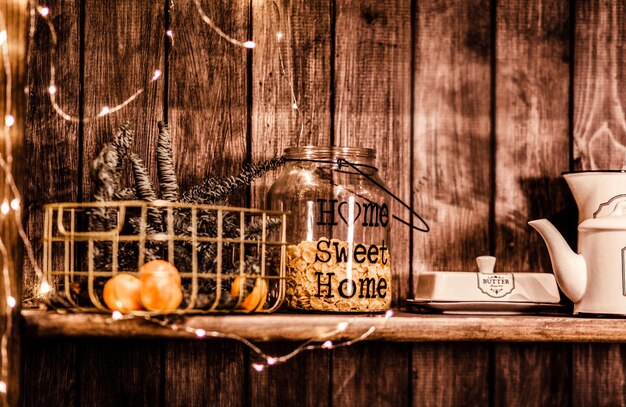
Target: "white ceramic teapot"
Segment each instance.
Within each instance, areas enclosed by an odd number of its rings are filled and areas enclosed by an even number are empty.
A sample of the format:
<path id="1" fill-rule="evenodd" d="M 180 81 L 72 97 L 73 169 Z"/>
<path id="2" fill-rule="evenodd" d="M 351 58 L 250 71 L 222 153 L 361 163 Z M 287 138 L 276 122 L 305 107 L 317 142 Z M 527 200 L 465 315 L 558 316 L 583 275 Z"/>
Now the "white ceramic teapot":
<path id="1" fill-rule="evenodd" d="M 557 282 L 564 294 L 574 302 L 574 313 L 585 313 L 626 315 L 626 195 L 618 194 L 607 201 L 599 204 L 596 210 L 586 212 L 592 215 L 578 226 L 578 241 L 579 255 L 572 251 L 565 240 L 554 226 L 546 219 L 532 221 L 528 223 L 539 232 L 546 242 Z"/>

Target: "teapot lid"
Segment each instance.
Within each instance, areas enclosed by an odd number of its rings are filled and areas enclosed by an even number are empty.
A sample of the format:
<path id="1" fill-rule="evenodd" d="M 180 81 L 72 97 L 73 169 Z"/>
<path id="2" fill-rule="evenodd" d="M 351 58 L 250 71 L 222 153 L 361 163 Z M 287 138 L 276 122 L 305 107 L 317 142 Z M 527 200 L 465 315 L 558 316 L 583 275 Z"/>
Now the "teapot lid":
<path id="1" fill-rule="evenodd" d="M 582 222 L 579 226 L 579 230 L 588 230 L 592 229 L 597 230 L 626 230 L 626 195 L 617 195 L 606 202 L 601 204 L 593 215 L 593 217 Z"/>

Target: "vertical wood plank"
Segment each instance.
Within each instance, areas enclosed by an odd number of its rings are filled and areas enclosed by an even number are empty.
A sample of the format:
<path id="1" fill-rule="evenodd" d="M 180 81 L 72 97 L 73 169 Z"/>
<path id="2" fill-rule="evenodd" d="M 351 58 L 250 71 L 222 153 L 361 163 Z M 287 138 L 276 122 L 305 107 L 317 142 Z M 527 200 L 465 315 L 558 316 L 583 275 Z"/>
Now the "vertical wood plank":
<path id="1" fill-rule="evenodd" d="M 253 37 L 257 44 L 253 53 L 252 70 L 252 160 L 256 161 L 282 154 L 285 147 L 292 146 L 316 145 L 323 146 L 330 145 L 330 97 L 331 87 L 330 72 L 331 26 L 330 15 L 332 2 L 328 0 L 308 2 L 286 0 L 274 2 L 253 2 Z M 264 204 L 267 192 L 278 174 L 268 174 L 256 183 L 253 190 L 253 205 L 259 206 Z M 299 108 L 294 111 L 290 82 Z M 277 39 L 277 32 L 284 34 L 281 41 Z M 283 68 L 280 61 L 282 56 Z"/>
<path id="2" fill-rule="evenodd" d="M 621 169 L 626 167 L 626 121 L 624 117 L 624 103 L 626 99 L 626 91 L 623 86 L 626 81 L 626 74 L 622 66 L 626 50 L 626 26 L 622 23 L 625 9 L 624 2 L 619 0 L 597 1 L 576 2 L 574 86 L 574 157 L 577 169 Z"/>
<path id="3" fill-rule="evenodd" d="M 409 199 L 410 179 L 410 131 L 411 25 L 410 0 L 356 1 L 346 0 L 335 3 L 334 102 L 334 145 L 375 148 L 381 177 L 392 191 L 405 200 Z M 408 344 L 368 343 L 334 351 L 332 363 L 332 405 L 349 405 L 365 402 L 376 405 L 407 405 L 409 397 L 407 392 L 409 380 L 408 359 Z M 393 304 L 407 296 L 409 277 L 409 232 L 403 225 L 394 224 L 393 239 L 390 243 L 393 265 Z M 391 208 L 393 213 L 406 215 L 395 201 Z M 384 371 L 385 381 L 379 380 Z"/>
<path id="4" fill-rule="evenodd" d="M 0 69 L 0 117 L 2 117 L 0 151 L 5 163 L 9 166 L 18 189 L 22 189 L 27 178 L 22 163 L 26 121 L 26 96 L 24 90 L 27 83 L 26 65 L 27 43 L 26 35 L 28 2 L 24 0 L 12 0 L 3 2 L 0 6 L 3 19 L 6 51 L 0 57 L 0 62 L 5 69 Z M 3 244 L 3 255 L 0 255 L 0 266 L 8 275 L 8 281 L 0 280 L 0 324 L 7 358 L 6 365 L 1 367 L 4 373 L 1 379 L 6 387 L 0 399 L 0 404 L 17 405 L 20 397 L 21 351 L 20 321 L 22 266 L 22 248 L 18 233 L 18 225 L 21 221 L 21 217 L 11 218 L 15 214 L 12 210 L 8 215 L 4 215 L 0 223 L 0 234 Z M 10 201 L 15 197 L 6 183 L 7 177 L 4 171 L 0 171 L 0 199 L 5 202 Z M 8 309 L 7 299 L 9 295 L 15 298 L 18 306 Z M 5 120 L 8 115 L 15 119 L 12 125 Z"/>
<path id="5" fill-rule="evenodd" d="M 94 0 L 86 0 L 85 5 L 84 86 L 84 112 L 87 117 L 98 115 L 104 106 L 112 107 L 124 101 L 136 91 L 143 88 L 144 92 L 123 110 L 84 124 L 83 179 L 83 199 L 89 200 L 91 188 L 90 170 L 91 162 L 106 142 L 110 142 L 117 127 L 128 121 L 136 133 L 133 149 L 144 161 L 154 183 L 156 179 L 155 149 L 158 133 L 157 122 L 163 118 L 163 77 L 156 81 L 150 81 L 156 69 L 163 70 L 164 48 L 163 44 L 164 22 L 164 5 L 160 2 L 139 2 L 128 0 L 119 0 L 105 3 Z"/>
<path id="6" fill-rule="evenodd" d="M 495 208 L 496 232 L 494 237 L 496 244 L 495 256 L 499 258 L 497 267 L 498 271 L 551 271 L 549 259 L 542 240 L 527 224 L 529 220 L 545 217 L 558 217 L 558 212 L 566 209 L 568 192 L 560 173 L 569 169 L 568 101 L 569 97 L 569 11 L 567 2 L 555 0 L 533 0 L 523 7 L 514 2 L 497 3 L 496 86 L 496 187 Z"/>
<path id="7" fill-rule="evenodd" d="M 253 53 L 252 72 L 252 99 L 251 158 L 255 161 L 282 154 L 285 147 L 310 145 L 331 146 L 330 124 L 331 72 L 331 13 L 332 1 L 328 0 L 308 2 L 285 0 L 276 2 L 253 2 L 253 39 L 258 43 Z M 307 352 L 284 364 L 267 369 L 263 372 L 249 371 L 250 383 L 249 392 L 251 405 L 300 405 L 323 406 L 328 404 L 328 391 L 330 382 L 329 367 L 330 354 L 326 352 Z M 278 174 L 268 174 L 255 183 L 252 192 L 252 207 L 264 207 L 267 191 Z M 292 345 L 282 346 L 268 346 L 271 351 L 282 354 Z M 290 81 L 293 85 L 293 89 L 298 105 L 297 111 L 292 108 Z M 282 53 L 284 72 L 282 72 L 278 53 Z M 276 36 L 279 30 L 283 35 L 283 40 L 279 43 Z"/>
<path id="8" fill-rule="evenodd" d="M 534 0 L 522 6 L 514 2 L 498 2 L 496 13 L 496 53 L 495 68 L 496 98 L 495 102 L 496 154 L 495 161 L 496 179 L 495 202 L 495 255 L 498 259 L 497 271 L 505 272 L 528 271 L 550 271 L 550 262 L 542 240 L 526 225 L 529 220 L 548 216 L 558 223 L 566 224 L 575 220 L 565 207 L 572 204 L 560 173 L 569 168 L 569 62 L 569 2 Z M 569 402 L 570 352 L 568 346 L 496 344 L 494 352 L 494 405 L 565 405 Z"/>
<path id="9" fill-rule="evenodd" d="M 570 405 L 571 395 L 571 358 L 570 345 L 564 344 L 534 344 L 495 344 L 495 364 L 493 392 L 494 406 L 565 406 Z"/>
<path id="10" fill-rule="evenodd" d="M 415 53 L 414 122 L 413 193 L 416 206 L 431 223 L 432 231 L 427 234 L 415 234 L 413 272 L 428 270 L 457 270 L 472 271 L 476 270 L 475 257 L 489 252 L 489 200 L 491 193 L 489 164 L 490 160 L 490 4 L 488 0 L 473 0 L 468 2 L 448 1 L 419 1 L 415 18 Z"/>
<path id="11" fill-rule="evenodd" d="M 40 339 L 30 338 L 24 341 L 23 350 L 23 373 L 22 386 L 23 390 L 22 403 L 23 407 L 66 406 L 72 406 L 76 405 L 77 388 L 76 383 L 77 376 L 76 353 L 76 341 L 70 338 Z"/>
<path id="12" fill-rule="evenodd" d="M 86 339 L 78 343 L 78 364 L 77 375 L 79 387 L 78 399 L 81 406 L 161 406 L 161 366 L 159 357 L 162 346 L 160 342 L 144 340 L 114 340 Z"/>
<path id="13" fill-rule="evenodd" d="M 51 9 L 49 17 L 55 27 L 58 40 L 55 60 L 51 61 L 49 49 L 51 42 L 50 33 L 43 19 L 37 19 L 35 36 L 30 48 L 28 71 L 28 98 L 24 162 L 29 174 L 29 181 L 24 188 L 24 224 L 34 250 L 36 260 L 41 262 L 43 215 L 40 204 L 52 202 L 70 202 L 78 200 L 79 178 L 79 139 L 77 123 L 65 121 L 56 114 L 49 100 L 48 91 L 51 62 L 56 65 L 57 102 L 65 112 L 75 116 L 79 114 L 80 67 L 80 3 L 74 0 L 66 1 L 53 0 L 45 4 Z M 76 379 L 76 343 L 72 340 L 62 339 L 49 341 L 27 340 L 24 344 L 23 378 L 23 393 L 22 402 L 24 406 L 65 405 L 75 405 L 77 390 Z M 24 302 L 26 306 L 33 305 L 34 294 L 38 282 L 32 264 L 25 259 L 23 268 Z"/>
<path id="14" fill-rule="evenodd" d="M 428 234 L 416 233 L 413 253 L 413 272 L 428 270 L 476 270 L 475 257 L 489 252 L 490 180 L 490 83 L 491 37 L 490 0 L 474 0 L 469 2 L 447 1 L 418 1 L 414 18 L 413 159 L 413 193 L 415 205 L 430 222 L 432 229 Z M 413 374 L 412 384 L 414 405 L 462 405 L 466 404 L 486 405 L 488 401 L 488 382 L 489 350 L 485 347 L 467 349 L 455 344 L 414 344 L 413 349 Z M 466 389 L 472 397 L 463 396 Z"/>
<path id="15" fill-rule="evenodd" d="M 408 203 L 410 195 L 410 163 L 411 159 L 410 142 L 411 20 L 410 0 L 354 1 L 337 1 L 335 29 L 335 72 L 334 95 L 335 106 L 334 117 L 335 127 L 334 144 L 341 146 L 368 147 L 377 149 L 377 162 L 380 175 L 390 189 Z M 392 221 L 393 237 L 390 247 L 392 255 L 394 304 L 406 297 L 408 290 L 410 257 L 408 251 L 410 234 L 407 226 Z M 397 202 L 393 201 L 392 212 L 407 218 L 407 213 Z"/>
<path id="16" fill-rule="evenodd" d="M 574 153 L 575 169 L 618 169 L 625 168 L 626 135 L 624 115 L 624 102 L 626 98 L 623 85 L 626 80 L 622 63 L 625 55 L 626 33 L 622 18 L 625 9 L 623 0 L 575 2 L 575 37 L 573 121 Z M 626 374 L 624 370 L 626 355 L 623 345 L 609 344 L 579 344 L 573 346 L 572 355 L 573 374 L 572 381 L 572 400 L 574 406 L 601 406 L 626 404 L 623 392 Z"/>
<path id="17" fill-rule="evenodd" d="M 489 392 L 491 387 L 489 381 L 489 368 L 490 348 L 488 344 L 474 343 L 470 344 L 444 343 L 421 343 L 413 345 L 412 358 L 412 388 L 413 398 L 412 402 L 414 406 L 485 406 L 489 405 Z"/>
<path id="18" fill-rule="evenodd" d="M 164 49 L 163 40 L 165 14 L 163 2 L 138 2 L 130 0 L 119 0 L 105 3 L 95 0 L 87 0 L 84 4 L 84 114 L 88 117 L 98 114 L 104 105 L 112 107 L 122 102 L 138 89 L 145 88 L 144 92 L 121 111 L 83 125 L 83 174 L 82 199 L 90 200 L 91 187 L 90 174 L 91 162 L 105 143 L 110 142 L 117 127 L 128 120 L 136 133 L 133 151 L 143 158 L 154 182 L 156 178 L 155 149 L 158 132 L 157 123 L 163 116 L 163 100 L 164 92 L 163 79 L 151 83 L 154 70 L 163 68 Z M 130 341 L 109 342 L 99 341 L 85 341 L 79 348 L 79 398 L 81 405 L 93 405 L 103 403 L 114 405 L 155 405 L 160 405 L 161 357 L 161 343 L 146 344 Z"/>
<path id="19" fill-rule="evenodd" d="M 572 406 L 610 406 L 626 404 L 626 395 L 623 390 L 626 383 L 626 366 L 623 362 L 626 356 L 626 346 L 617 344 L 574 344 L 573 348 L 572 365 Z"/>
<path id="20" fill-rule="evenodd" d="M 245 372 L 242 368 L 245 362 L 245 348 L 240 344 L 230 341 L 197 341 L 172 341 L 168 343 L 165 355 L 167 362 L 165 373 L 164 392 L 164 402 L 166 406 L 244 406 L 246 399 L 246 379 Z"/>
<path id="21" fill-rule="evenodd" d="M 72 202 L 78 200 L 79 168 L 79 147 L 78 124 L 66 121 L 56 114 L 49 100 L 48 88 L 50 77 L 50 62 L 56 65 L 57 102 L 63 110 L 72 115 L 79 116 L 80 69 L 79 64 L 80 42 L 79 38 L 80 20 L 80 4 L 76 1 L 56 1 L 46 2 L 51 11 L 49 18 L 55 26 L 58 40 L 56 56 L 54 62 L 50 60 L 51 37 L 45 21 L 37 19 L 35 37 L 30 47 L 28 74 L 28 97 L 25 148 L 24 160 L 29 172 L 29 182 L 25 185 L 24 194 L 25 203 L 24 216 L 25 227 L 38 261 L 42 259 L 43 212 L 41 208 L 41 204 L 53 202 Z M 25 259 L 23 272 L 24 294 L 24 303 L 32 304 L 33 294 L 37 281 L 33 266 Z"/>
<path id="22" fill-rule="evenodd" d="M 347 348 L 339 348 L 334 351 L 333 368 L 332 405 L 343 406 L 355 405 L 404 406 L 409 404 L 409 371 L 410 345 L 402 343 L 389 343 L 368 342 L 353 345 Z"/>
<path id="23" fill-rule="evenodd" d="M 329 390 L 330 374 L 329 369 L 330 353 L 324 349 L 302 353 L 285 363 L 266 368 L 261 372 L 250 369 L 250 406 L 324 406 L 329 404 Z M 262 345 L 265 352 L 271 355 L 282 355 L 287 353 L 298 345 L 293 343 L 276 343 Z"/>
<path id="24" fill-rule="evenodd" d="M 174 160 L 182 191 L 202 181 L 205 176 L 228 175 L 237 173 L 247 157 L 248 107 L 248 88 L 247 67 L 250 52 L 224 41 L 201 20 L 194 2 L 177 2 L 170 12 L 170 19 L 174 40 L 169 67 L 168 117 L 173 144 Z M 245 401 L 247 377 L 246 355 L 248 350 L 231 342 L 167 342 L 165 348 L 164 366 L 166 383 L 165 390 L 165 405 L 242 405 Z M 248 2 L 221 1 L 201 1 L 204 10 L 223 31 L 238 39 L 248 40 L 250 6 Z M 245 205 L 244 196 L 231 200 L 234 204 Z"/>
<path id="25" fill-rule="evenodd" d="M 170 63 L 169 105 L 168 110 L 176 169 L 183 191 L 200 182 L 207 175 L 229 175 L 237 173 L 247 156 L 247 63 L 249 51 L 235 46 L 221 38 L 202 21 L 193 2 L 180 2 L 171 9 L 171 28 L 175 37 Z M 248 38 L 249 16 L 250 11 L 248 2 L 221 1 L 202 1 L 202 7 L 221 29 L 233 37 L 244 41 Z"/>

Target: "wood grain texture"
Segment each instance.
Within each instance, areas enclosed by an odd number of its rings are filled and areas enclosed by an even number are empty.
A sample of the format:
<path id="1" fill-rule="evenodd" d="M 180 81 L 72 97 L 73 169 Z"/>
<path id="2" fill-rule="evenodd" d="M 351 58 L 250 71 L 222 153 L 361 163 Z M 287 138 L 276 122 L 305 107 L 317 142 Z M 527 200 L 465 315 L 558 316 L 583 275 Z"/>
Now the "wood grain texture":
<path id="1" fill-rule="evenodd" d="M 0 4 L 0 9 L 3 19 L 3 31 L 6 43 L 2 48 L 0 76 L 0 117 L 12 116 L 15 120 L 11 127 L 4 118 L 0 128 L 0 151 L 4 165 L 9 166 L 17 188 L 21 191 L 27 178 L 23 161 L 23 149 L 25 141 L 26 113 L 26 96 L 24 89 L 27 83 L 27 40 L 28 2 L 24 0 L 9 0 Z M 3 270 L 3 277 L 0 281 L 0 326 L 2 334 L 3 350 L 7 352 L 6 366 L 2 366 L 2 379 L 6 387 L 5 394 L 0 394 L 0 404 L 13 406 L 18 405 L 20 396 L 21 352 L 20 318 L 22 281 L 22 247 L 18 233 L 18 225 L 21 221 L 20 214 L 12 211 L 0 221 L 0 236 L 2 243 L 2 255 L 0 255 L 0 266 Z M 16 197 L 8 185 L 9 174 L 0 169 L 0 199 L 6 203 Z M 14 297 L 18 305 L 8 310 L 7 303 L 8 296 Z"/>
<path id="2" fill-rule="evenodd" d="M 562 225 L 575 225 L 575 216 L 567 207 L 574 208 L 568 190 L 560 174 L 569 169 L 568 101 L 569 83 L 569 11 L 567 2 L 535 0 L 520 8 L 516 2 L 500 2 L 497 9 L 496 78 L 496 131 L 495 248 L 495 255 L 498 259 L 497 270 L 505 272 L 526 271 L 551 271 L 550 261 L 542 239 L 526 224 L 530 220 L 547 217 Z"/>
<path id="3" fill-rule="evenodd" d="M 394 406 L 403 406 L 409 404 L 409 388 L 410 384 L 409 371 L 410 345 L 379 342 L 355 344 L 348 348 L 338 348 L 333 351 L 332 405 L 340 406 L 359 405 Z"/>
<path id="4" fill-rule="evenodd" d="M 77 374 L 78 380 L 78 398 L 80 406 L 160 406 L 162 389 L 160 355 L 162 346 L 160 342 L 120 340 L 83 340 L 77 344 L 78 352 Z"/>
<path id="5" fill-rule="evenodd" d="M 624 115 L 626 73 L 622 67 L 626 49 L 626 27 L 623 23 L 624 2 L 619 0 L 601 1 L 593 1 L 575 2 L 576 27 L 575 38 L 573 121 L 574 121 L 574 156 L 577 169 L 619 169 L 626 168 L 626 122 Z"/>
<path id="6" fill-rule="evenodd" d="M 410 95 L 405 91 L 410 81 L 410 2 L 401 0 L 385 1 L 337 1 L 335 10 L 334 99 L 334 145 L 376 148 L 380 177 L 387 180 L 387 186 L 405 200 L 409 198 L 411 153 L 408 147 L 410 137 Z M 332 405 L 370 404 L 395 406 L 408 404 L 409 371 L 408 366 L 408 347 L 384 343 L 354 345 L 350 348 L 338 349 L 333 352 L 332 367 Z M 393 300 L 396 304 L 400 298 L 406 298 L 409 278 L 409 232 L 404 228 L 394 229 L 391 247 L 393 270 Z M 395 202 L 391 212 L 401 213 Z M 385 381 L 379 380 L 384 371 Z"/>
<path id="7" fill-rule="evenodd" d="M 285 147 L 311 145 L 330 146 L 331 50 L 331 0 L 308 2 L 285 0 L 275 2 L 253 2 L 253 37 L 257 44 L 252 56 L 252 153 L 252 160 L 257 161 L 282 154 Z M 254 184 L 253 193 L 253 202 L 255 206 L 263 207 L 268 190 L 278 174 L 269 174 Z M 279 43 L 276 32 L 283 33 L 283 38 Z M 299 109 L 292 109 L 294 96 Z M 294 93 L 292 98 L 290 82 Z"/>
<path id="8" fill-rule="evenodd" d="M 247 380 L 246 371 L 240 367 L 244 365 L 247 353 L 242 345 L 233 341 L 211 340 L 207 341 L 188 340 L 184 341 L 170 341 L 167 346 L 165 356 L 167 363 L 164 369 L 165 380 L 164 385 L 164 406 L 243 406 L 246 402 Z"/>
<path id="9" fill-rule="evenodd" d="M 466 2 L 449 1 L 423 1 L 418 3 L 414 23 L 414 44 L 415 48 L 413 102 L 413 195 L 416 209 L 430 222 L 432 229 L 428 234 L 415 233 L 413 264 L 413 273 L 428 270 L 476 270 L 475 256 L 489 253 L 489 203 L 492 192 L 490 184 L 490 47 L 490 4 L 488 0 L 474 0 Z"/>
<path id="10" fill-rule="evenodd" d="M 303 353 L 285 363 L 266 368 L 262 373 L 253 369 L 249 370 L 250 380 L 249 390 L 251 406 L 325 406 L 329 404 L 330 376 L 329 364 L 330 358 L 330 352 L 323 350 L 316 350 Z M 284 355 L 300 344 L 280 342 L 265 345 L 261 348 L 269 355 Z M 251 362 L 255 363 L 254 357 Z"/>
<path id="11" fill-rule="evenodd" d="M 493 394 L 494 406 L 563 406 L 570 405 L 571 380 L 570 347 L 562 344 L 540 344 L 527 343 L 523 344 L 494 344 L 494 375 Z"/>
<path id="12" fill-rule="evenodd" d="M 533 0 L 522 7 L 514 2 L 498 2 L 496 11 L 495 112 L 496 145 L 495 166 L 496 183 L 495 194 L 495 255 L 498 259 L 497 270 L 506 272 L 525 271 L 551 271 L 550 261 L 542 240 L 527 224 L 529 220 L 548 217 L 558 223 L 575 225 L 575 215 L 565 207 L 572 204 L 560 173 L 569 169 L 569 125 L 568 110 L 570 58 L 568 2 Z M 502 344 L 495 347 L 494 358 L 494 406 L 552 405 L 561 406 L 569 403 L 570 355 L 569 347 L 527 344 L 521 345 Z"/>
<path id="13" fill-rule="evenodd" d="M 112 107 L 122 102 L 138 89 L 145 88 L 144 92 L 124 109 L 97 120 L 83 124 L 83 143 L 82 148 L 83 166 L 82 195 L 79 199 L 90 200 L 91 188 L 90 174 L 91 162 L 106 142 L 112 141 L 116 127 L 128 121 L 136 133 L 133 149 L 144 161 L 154 183 L 156 179 L 155 150 L 158 131 L 157 122 L 163 118 L 163 103 L 164 91 L 163 80 L 150 82 L 155 69 L 163 69 L 163 38 L 165 14 L 163 2 L 138 2 L 130 0 L 122 0 L 104 3 L 96 0 L 87 0 L 84 5 L 84 113 L 86 117 L 97 115 L 105 105 Z M 82 405 L 94 405 L 98 403 L 111 403 L 108 405 L 157 405 L 160 401 L 159 389 L 161 382 L 161 346 L 127 342 L 86 341 L 80 344 L 78 363 L 79 381 L 78 399 Z M 122 182 L 122 186 L 130 182 L 130 170 Z"/>
<path id="14" fill-rule="evenodd" d="M 208 175 L 230 175 L 238 172 L 247 155 L 247 60 L 250 51 L 237 47 L 221 38 L 202 21 L 193 2 L 181 2 L 172 8 L 170 20 L 175 40 L 170 62 L 170 75 L 168 116 L 171 128 L 176 170 L 183 191 L 200 182 Z M 233 37 L 245 41 L 248 36 L 250 10 L 248 2 L 220 1 L 202 1 L 202 7 L 219 27 Z M 241 200 L 233 202 L 243 204 Z"/>
<path id="15" fill-rule="evenodd" d="M 623 390 L 626 383 L 626 365 L 622 362 L 626 356 L 626 349 L 625 345 L 583 344 L 573 345 L 572 368 L 572 406 L 613 406 L 626 404 L 626 395 Z"/>
<path id="16" fill-rule="evenodd" d="M 221 38 L 202 21 L 193 2 L 177 3 L 170 11 L 170 24 L 175 36 L 170 61 L 168 112 L 176 171 L 183 191 L 199 183 L 207 176 L 230 175 L 237 174 L 247 157 L 248 107 L 248 86 L 247 67 L 250 51 L 235 46 Z M 166 402 L 184 406 L 186 402 L 199 405 L 238 405 L 245 402 L 245 388 L 247 369 L 243 362 L 247 355 L 247 349 L 228 342 L 211 342 L 207 344 L 190 344 L 188 351 L 181 343 L 169 342 L 165 345 L 164 373 L 171 388 L 166 387 Z M 244 41 L 248 39 L 250 23 L 250 4 L 245 2 L 222 1 L 201 1 L 205 13 L 224 31 L 235 38 Z M 231 202 L 238 205 L 247 205 L 244 191 L 232 198 Z M 191 365 L 198 368 L 198 376 L 189 370 Z M 206 365 L 200 365 L 197 361 L 206 361 Z M 177 377 L 184 379 L 178 383 Z"/>
<path id="17" fill-rule="evenodd" d="M 489 405 L 489 394 L 490 390 L 489 371 L 490 345 L 475 343 L 423 343 L 413 345 L 412 352 L 412 392 L 413 396 L 412 405 L 417 406 L 484 406 Z"/>
<path id="18" fill-rule="evenodd" d="M 349 318 L 351 322 L 344 332 L 336 336 L 335 340 L 355 339 L 373 326 L 377 329 L 369 336 L 369 340 L 412 342 L 435 341 L 485 341 L 508 342 L 570 342 L 615 343 L 626 342 L 626 320 L 554 316 L 435 315 L 425 314 L 399 313 L 387 321 L 379 316 L 356 315 Z M 302 341 L 336 329 L 338 324 L 347 320 L 346 315 L 336 314 L 320 315 L 278 314 L 270 315 L 247 315 L 189 316 L 186 322 L 192 326 L 204 329 L 236 334 L 255 341 Z M 194 336 L 180 330 L 176 331 L 161 328 L 140 319 L 120 321 L 113 324 L 107 323 L 108 315 L 94 314 L 64 315 L 34 311 L 23 311 L 24 325 L 24 335 L 28 337 L 85 336 L 152 338 L 189 338 Z"/>
<path id="19" fill-rule="evenodd" d="M 53 406 L 72 406 L 77 405 L 77 380 L 76 339 L 64 337 L 53 339 L 26 339 L 23 343 L 23 374 L 22 378 L 23 386 L 22 405 L 26 407 Z"/>
<path id="20" fill-rule="evenodd" d="M 252 161 L 259 161 L 275 155 L 281 155 L 285 147 L 311 145 L 326 146 L 331 145 L 331 26 L 331 9 L 333 2 L 329 0 L 310 1 L 284 0 L 275 2 L 252 2 L 253 28 L 253 38 L 258 44 L 252 54 L 252 78 L 251 155 Z M 285 364 L 267 369 L 261 373 L 249 369 L 250 381 L 250 405 L 324 405 L 328 403 L 329 375 L 329 354 L 314 352 L 297 357 Z M 251 206 L 265 208 L 267 192 L 280 171 L 265 176 L 253 184 Z M 274 346 L 269 348 L 279 354 L 285 353 L 286 346 Z M 292 108 L 291 82 L 298 110 Z M 276 36 L 279 31 L 284 35 L 280 43 Z"/>
<path id="21" fill-rule="evenodd" d="M 41 204 L 53 202 L 70 202 L 78 200 L 79 178 L 79 144 L 78 123 L 67 122 L 55 113 L 49 100 L 48 88 L 50 79 L 50 63 L 54 62 L 56 69 L 57 102 L 65 112 L 75 116 L 79 115 L 79 101 L 80 73 L 79 69 L 80 49 L 79 31 L 80 27 L 80 4 L 76 1 L 54 1 L 46 3 L 51 11 L 50 18 L 55 27 L 58 39 L 56 56 L 52 62 L 49 50 L 51 43 L 51 37 L 45 21 L 38 18 L 34 40 L 30 47 L 28 74 L 28 96 L 26 130 L 24 149 L 25 166 L 29 169 L 29 176 L 23 192 L 25 204 L 24 217 L 25 227 L 38 261 L 42 259 L 43 212 Z M 33 266 L 25 259 L 23 273 L 24 297 L 25 303 L 30 303 L 37 280 Z"/>
<path id="22" fill-rule="evenodd" d="M 55 59 L 51 61 L 51 37 L 44 19 L 37 19 L 35 37 L 30 46 L 28 73 L 28 97 L 24 163 L 30 174 L 23 193 L 25 203 L 24 220 L 26 231 L 31 241 L 37 261 L 42 259 L 43 212 L 40 204 L 51 202 L 71 202 L 79 199 L 78 193 L 81 182 L 79 178 L 79 127 L 77 123 L 65 121 L 55 113 L 49 100 L 48 89 L 50 77 L 50 62 L 56 65 L 57 102 L 65 112 L 74 116 L 79 116 L 80 63 L 80 1 L 54 0 L 46 3 L 51 11 L 49 18 L 54 25 L 58 40 Z M 24 342 L 23 381 L 23 393 L 22 402 L 24 406 L 34 406 L 75 405 L 77 399 L 76 372 L 76 342 L 71 339 L 29 340 Z M 25 260 L 23 270 L 24 302 L 32 306 L 33 291 L 38 283 L 32 264 Z"/>
<path id="23" fill-rule="evenodd" d="M 94 0 L 85 1 L 84 90 L 84 111 L 86 117 L 97 116 L 104 106 L 112 107 L 124 101 L 136 91 L 143 88 L 144 92 L 124 109 L 84 125 L 83 160 L 83 199 L 89 200 L 91 188 L 90 174 L 91 162 L 99 152 L 105 143 L 112 141 L 114 133 L 118 126 L 127 121 L 136 132 L 133 150 L 143 159 L 154 184 L 156 180 L 155 152 L 158 133 L 157 122 L 163 119 L 163 80 L 150 81 L 156 69 L 163 70 L 164 50 L 163 42 L 164 22 L 164 4 L 160 2 L 138 2 L 130 0 L 120 0 L 104 3 Z M 122 187 L 130 181 L 130 170 L 122 183 Z"/>
<path id="24" fill-rule="evenodd" d="M 411 59 L 410 0 L 390 0 L 382 1 L 370 0 L 365 1 L 339 1 L 336 5 L 335 37 L 334 130 L 334 144 L 340 146 L 368 147 L 377 149 L 377 164 L 380 175 L 390 189 L 408 203 L 410 196 L 410 101 Z M 397 222 L 392 222 L 392 240 L 389 245 L 392 256 L 393 271 L 392 290 L 394 303 L 407 297 L 410 268 L 409 241 L 410 232 L 407 227 Z M 392 212 L 406 219 L 408 215 L 402 206 L 390 199 Z"/>

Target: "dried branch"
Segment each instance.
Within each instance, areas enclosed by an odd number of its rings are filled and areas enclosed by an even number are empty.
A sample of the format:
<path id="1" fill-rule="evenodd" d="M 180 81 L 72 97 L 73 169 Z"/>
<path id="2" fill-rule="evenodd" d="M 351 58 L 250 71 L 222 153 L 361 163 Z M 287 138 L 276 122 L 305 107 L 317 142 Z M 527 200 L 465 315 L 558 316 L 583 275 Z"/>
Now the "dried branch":
<path id="1" fill-rule="evenodd" d="M 158 199 L 142 160 L 135 154 L 131 154 L 131 159 L 136 189 L 138 198 L 145 201 L 152 202 Z M 163 229 L 162 217 L 159 210 L 155 208 L 150 208 L 148 211 L 148 221 L 153 228 L 157 231 L 162 231 Z"/>
<path id="2" fill-rule="evenodd" d="M 284 163 L 284 157 L 275 157 L 257 164 L 247 164 L 244 168 L 237 176 L 221 177 L 212 177 L 207 179 L 199 185 L 192 188 L 184 193 L 182 199 L 183 202 L 192 202 L 202 204 L 212 204 L 224 202 L 230 193 L 240 188 L 251 184 L 253 180 L 262 176 L 267 172 L 281 167 Z"/>
<path id="3" fill-rule="evenodd" d="M 157 168 L 160 190 L 162 199 L 172 202 L 178 201 L 179 197 L 179 188 L 175 172 L 170 134 L 167 126 L 168 125 L 160 121 L 158 124 L 159 129 L 159 133 L 156 151 L 157 159 Z"/>
<path id="4" fill-rule="evenodd" d="M 120 190 L 114 194 L 113 199 L 114 200 L 118 201 L 135 200 L 137 199 L 137 195 L 134 187 L 130 187 Z"/>

